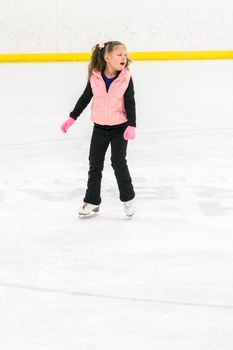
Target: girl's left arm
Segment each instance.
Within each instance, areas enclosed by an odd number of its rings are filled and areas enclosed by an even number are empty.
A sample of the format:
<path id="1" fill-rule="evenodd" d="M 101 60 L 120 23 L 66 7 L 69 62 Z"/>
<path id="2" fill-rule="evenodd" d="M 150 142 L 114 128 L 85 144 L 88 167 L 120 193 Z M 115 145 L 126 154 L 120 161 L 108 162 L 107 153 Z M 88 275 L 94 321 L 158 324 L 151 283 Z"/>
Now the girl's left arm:
<path id="1" fill-rule="evenodd" d="M 127 88 L 124 95 L 124 102 L 126 114 L 128 121 L 128 126 L 131 126 L 136 127 L 136 111 L 134 93 L 134 87 L 132 77 L 131 77 Z"/>

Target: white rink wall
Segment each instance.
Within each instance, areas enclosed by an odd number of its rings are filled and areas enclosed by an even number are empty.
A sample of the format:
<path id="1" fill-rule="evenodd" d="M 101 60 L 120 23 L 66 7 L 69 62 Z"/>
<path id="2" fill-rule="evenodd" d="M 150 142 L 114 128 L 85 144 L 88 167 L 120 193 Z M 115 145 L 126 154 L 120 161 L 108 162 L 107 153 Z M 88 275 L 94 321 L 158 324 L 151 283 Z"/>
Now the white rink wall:
<path id="1" fill-rule="evenodd" d="M 133 0 L 119 0 L 114 2 L 107 0 L 51 0 L 0 0 L 0 33 L 0 53 L 77 52 L 87 52 L 97 42 L 101 40 L 119 40 L 125 42 L 129 51 L 180 51 L 203 50 L 232 50 L 233 26 L 232 14 L 233 10 L 233 0 L 147 0 L 138 3 Z"/>

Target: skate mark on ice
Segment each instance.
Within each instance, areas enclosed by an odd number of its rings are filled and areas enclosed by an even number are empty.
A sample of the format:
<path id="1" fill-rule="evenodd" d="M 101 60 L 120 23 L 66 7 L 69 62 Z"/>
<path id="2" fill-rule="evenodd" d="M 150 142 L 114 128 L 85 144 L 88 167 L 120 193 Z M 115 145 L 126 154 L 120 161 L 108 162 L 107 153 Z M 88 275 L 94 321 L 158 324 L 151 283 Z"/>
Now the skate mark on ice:
<path id="1" fill-rule="evenodd" d="M 215 198 L 220 199 L 233 198 L 233 191 L 232 189 L 228 189 L 217 187 L 201 186 L 196 187 L 198 188 L 197 196 L 203 198 Z"/>
<path id="2" fill-rule="evenodd" d="M 36 189 L 21 189 L 20 191 L 36 198 L 42 199 L 48 201 L 64 201 L 71 200 L 80 196 L 83 191 L 81 190 L 83 189 L 78 189 L 73 191 L 62 193 L 64 192 L 58 191 L 51 192 L 47 191 L 44 191 Z"/>
<path id="3" fill-rule="evenodd" d="M 0 190 L 0 202 L 3 202 L 5 198 L 5 191 L 4 190 Z"/>
<path id="4" fill-rule="evenodd" d="M 223 206 L 219 203 L 216 201 L 203 201 L 198 203 L 205 216 L 224 216 L 228 215 L 228 212 L 232 212 L 233 210 L 233 205 L 231 206 Z"/>
<path id="5" fill-rule="evenodd" d="M 176 190 L 174 186 L 149 186 L 145 188 L 145 186 L 137 186 L 137 198 L 145 199 L 150 198 L 158 200 L 177 199 L 179 197 Z M 107 190 L 108 193 L 112 195 L 116 193 L 115 187 Z"/>
<path id="6" fill-rule="evenodd" d="M 78 296 L 92 298 L 97 298 L 115 300 L 123 301 L 138 302 L 147 303 L 162 304 L 166 305 L 190 307 L 209 308 L 222 309 L 226 309 L 233 310 L 233 305 L 199 303 L 191 302 L 186 302 L 171 300 L 154 299 L 148 298 L 128 297 L 109 295 L 90 293 L 81 292 L 75 291 L 68 291 L 62 290 L 37 287 L 23 285 L 7 283 L 0 283 L 1 288 L 2 287 L 19 289 L 28 290 L 36 292 L 53 293 L 65 295 Z"/>

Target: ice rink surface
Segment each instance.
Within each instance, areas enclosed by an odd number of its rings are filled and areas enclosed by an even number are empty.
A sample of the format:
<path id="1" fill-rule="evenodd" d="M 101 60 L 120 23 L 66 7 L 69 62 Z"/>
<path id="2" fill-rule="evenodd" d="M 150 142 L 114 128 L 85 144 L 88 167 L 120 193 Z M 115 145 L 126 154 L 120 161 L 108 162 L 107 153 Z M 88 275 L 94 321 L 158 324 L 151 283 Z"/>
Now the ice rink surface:
<path id="1" fill-rule="evenodd" d="M 88 156 L 92 125 L 89 119 L 90 105 L 65 136 L 60 131 L 60 125 L 66 119 L 86 85 L 87 63 L 0 64 L 0 175 L 0 349 L 5 350 L 220 350 L 232 350 L 233 346 L 233 93 L 233 61 L 211 61 L 134 62 L 131 66 L 135 89 L 137 110 L 137 138 L 128 144 L 128 163 L 136 192 L 137 212 L 131 220 L 125 218 L 110 160 L 110 151 L 106 156 L 102 187 L 102 202 L 99 216 L 80 220 L 77 211 L 82 202 L 86 186 L 88 167 Z"/>

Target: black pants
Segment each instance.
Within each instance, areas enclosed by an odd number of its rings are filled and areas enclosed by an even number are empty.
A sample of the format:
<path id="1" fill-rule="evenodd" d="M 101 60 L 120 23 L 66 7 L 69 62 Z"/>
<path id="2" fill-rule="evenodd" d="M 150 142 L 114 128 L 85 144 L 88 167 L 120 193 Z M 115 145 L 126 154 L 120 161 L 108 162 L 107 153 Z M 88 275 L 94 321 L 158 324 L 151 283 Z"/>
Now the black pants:
<path id="1" fill-rule="evenodd" d="M 126 158 L 127 146 L 128 142 L 122 137 L 126 127 L 125 125 L 113 128 L 101 127 L 94 125 L 90 147 L 89 160 L 89 167 L 87 188 L 84 202 L 99 205 L 101 202 L 101 195 L 100 197 L 102 174 L 104 163 L 105 155 L 109 145 L 111 142 L 111 164 L 114 170 L 120 194 L 120 201 L 128 201 L 134 198 L 135 194 L 127 164 Z"/>

